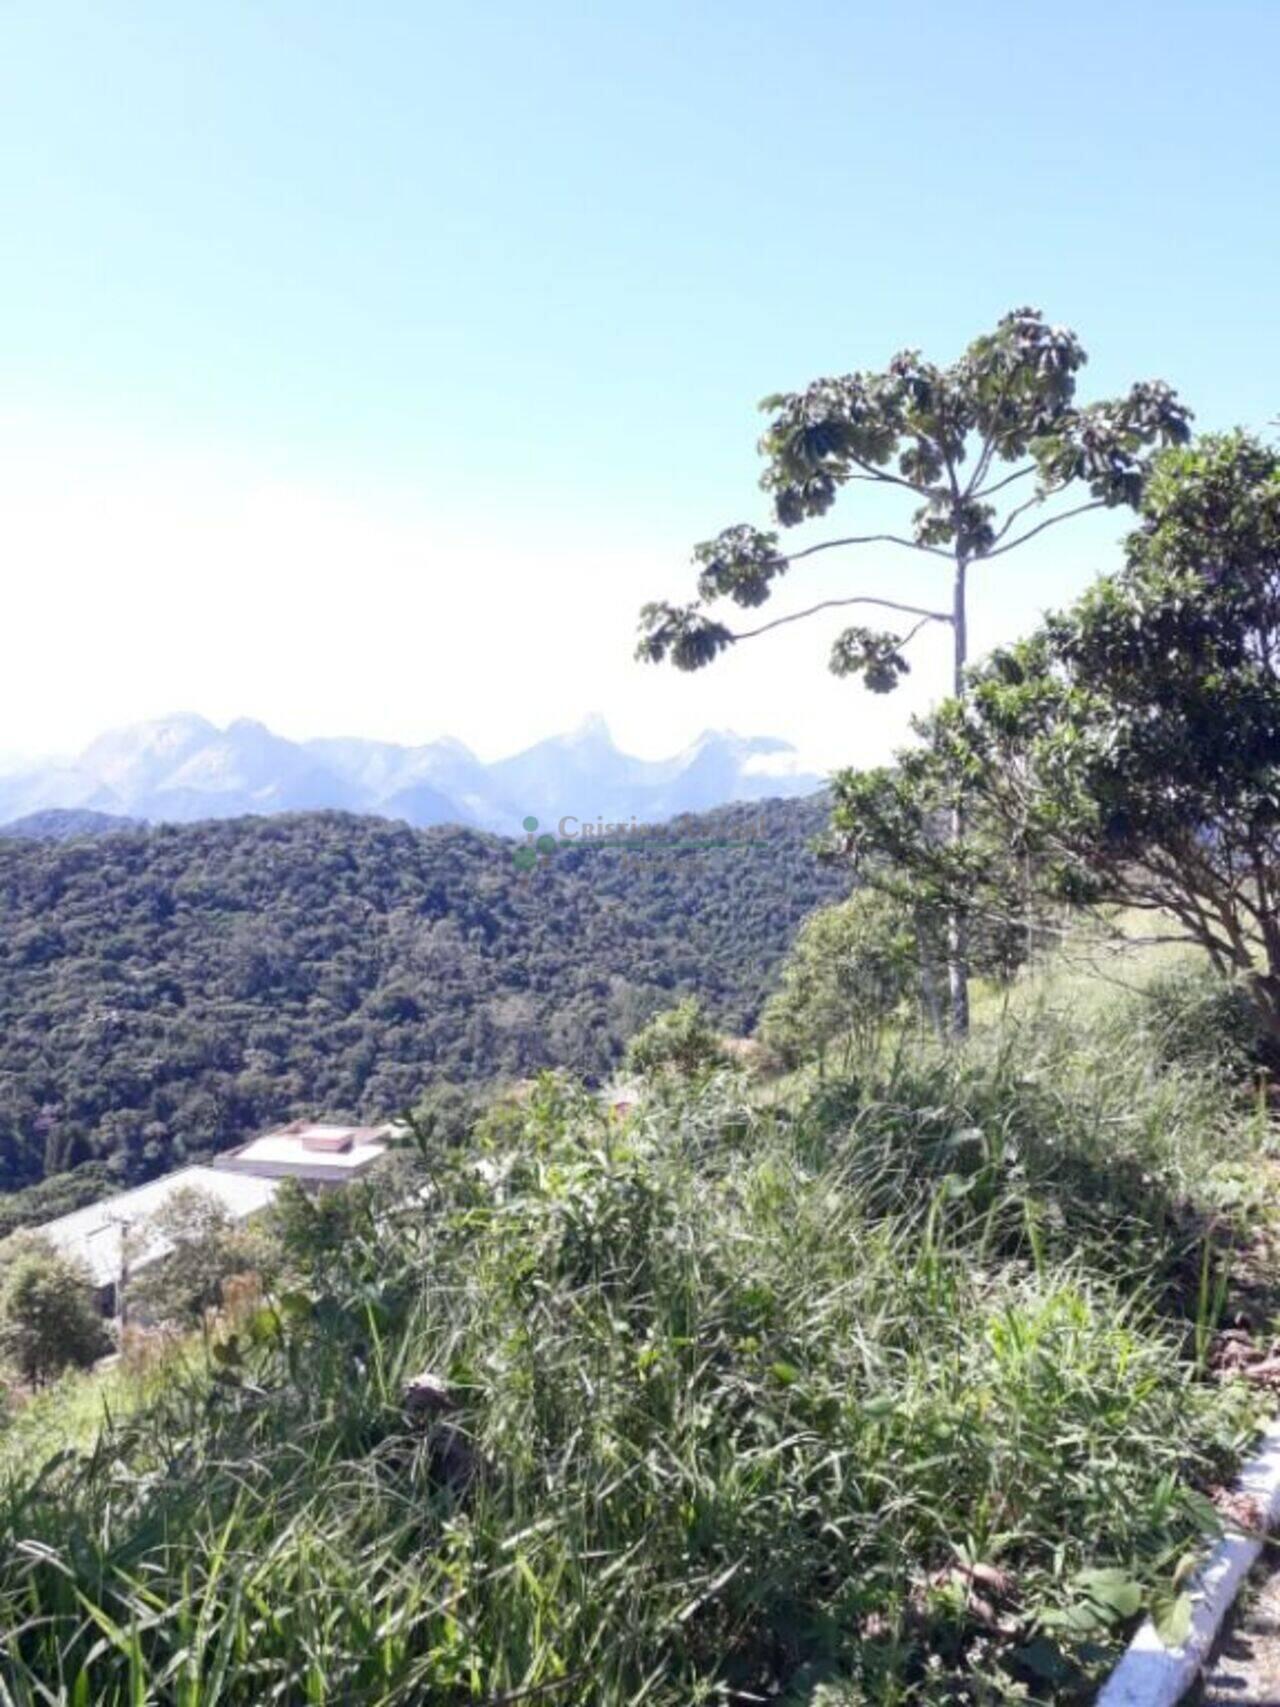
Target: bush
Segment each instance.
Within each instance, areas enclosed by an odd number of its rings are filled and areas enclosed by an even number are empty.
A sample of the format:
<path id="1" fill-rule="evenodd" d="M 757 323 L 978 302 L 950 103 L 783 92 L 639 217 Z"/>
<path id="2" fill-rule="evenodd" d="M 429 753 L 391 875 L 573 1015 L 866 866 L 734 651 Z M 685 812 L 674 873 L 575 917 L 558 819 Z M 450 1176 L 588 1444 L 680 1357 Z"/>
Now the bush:
<path id="1" fill-rule="evenodd" d="M 297 1181 L 285 1179 L 265 1216 L 265 1227 L 269 1237 L 278 1250 L 285 1277 L 325 1288 L 332 1273 L 346 1273 L 349 1247 L 372 1231 L 372 1198 L 368 1182 L 358 1181 L 338 1191 L 311 1193 Z"/>
<path id="2" fill-rule="evenodd" d="M 821 1071 L 831 1046 L 843 1041 L 845 1066 L 853 1055 L 864 1055 L 874 1048 L 887 1024 L 902 1012 L 920 985 L 920 946 L 906 910 L 887 897 L 864 889 L 843 903 L 814 912 L 803 926 L 782 973 L 781 987 L 766 1003 L 760 1033 L 767 1048 L 789 1068 L 816 1055 Z"/>
<path id="3" fill-rule="evenodd" d="M 700 1003 L 691 997 L 661 1014 L 631 1039 L 626 1051 L 625 1066 L 628 1071 L 648 1077 L 674 1077 L 688 1080 L 703 1076 L 729 1064 L 730 1057 L 724 1048 L 719 1034 L 709 1022 Z"/>
<path id="4" fill-rule="evenodd" d="M 1276 1065 L 1274 1049 L 1259 1020 L 1256 1006 L 1240 983 L 1222 977 L 1209 968 L 1195 965 L 1164 974 L 1147 985 L 1135 1010 L 1135 1017 L 1149 1030 L 1162 1060 L 1204 1069 L 1239 1084 L 1261 1065 Z"/>
<path id="5" fill-rule="evenodd" d="M 430 1088 L 413 1109 L 408 1124 L 407 1138 L 424 1157 L 435 1154 L 442 1148 L 456 1147 L 466 1141 L 492 1097 L 478 1087 L 443 1082 Z"/>
<path id="6" fill-rule="evenodd" d="M 48 1247 L 33 1239 L 25 1241 L 6 1269 L 0 1295 L 0 1350 L 30 1385 L 38 1386 L 68 1367 L 86 1367 L 111 1349 L 111 1339 L 94 1305 L 89 1274 Z"/>

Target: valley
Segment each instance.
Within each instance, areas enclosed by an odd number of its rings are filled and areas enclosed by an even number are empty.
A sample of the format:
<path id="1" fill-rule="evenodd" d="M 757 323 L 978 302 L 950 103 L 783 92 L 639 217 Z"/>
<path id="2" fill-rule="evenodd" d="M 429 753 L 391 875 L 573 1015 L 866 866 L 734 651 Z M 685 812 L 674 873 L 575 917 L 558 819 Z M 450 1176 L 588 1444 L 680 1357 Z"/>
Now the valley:
<path id="1" fill-rule="evenodd" d="M 140 829 L 60 842 L 0 839 L 0 1182 L 9 1223 L 73 1206 L 41 1189 L 33 1201 L 22 1191 L 57 1176 L 96 1196 L 225 1147 L 274 1121 L 296 1116 L 381 1117 L 403 1110 L 439 1081 L 498 1082 L 557 1065 L 597 1078 L 612 1069 L 627 1038 L 657 1010 L 692 992 L 729 1032 L 749 1029 L 802 917 L 848 890 L 848 876 L 817 861 L 808 844 L 826 825 L 822 796 L 681 817 L 633 847 L 566 845 L 524 870 L 516 844 L 466 828 L 417 830 L 370 816 L 299 814 Z"/>

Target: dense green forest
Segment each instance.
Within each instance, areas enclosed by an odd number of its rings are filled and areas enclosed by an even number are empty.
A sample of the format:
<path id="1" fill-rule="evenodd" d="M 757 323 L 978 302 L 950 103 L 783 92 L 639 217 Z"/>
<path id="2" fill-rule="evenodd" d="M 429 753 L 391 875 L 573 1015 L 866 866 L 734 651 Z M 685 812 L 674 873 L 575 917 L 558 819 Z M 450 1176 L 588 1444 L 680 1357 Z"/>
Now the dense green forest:
<path id="1" fill-rule="evenodd" d="M 750 1025 L 801 918 L 848 886 L 848 877 L 820 865 L 807 845 L 825 822 L 822 800 L 726 808 L 650 831 L 640 847 L 564 846 L 522 871 L 511 842 L 458 828 L 421 831 L 383 820 L 336 814 L 299 815 L 130 831 L 66 843 L 0 840 L 0 1185 L 11 1190 L 87 1165 L 86 1185 L 134 1179 L 234 1142 L 265 1122 L 303 1111 L 365 1116 L 399 1110 L 437 1080 L 489 1080 L 562 1064 L 594 1077 L 608 1071 L 638 1024 L 682 993 L 697 992 L 726 1029 Z"/>

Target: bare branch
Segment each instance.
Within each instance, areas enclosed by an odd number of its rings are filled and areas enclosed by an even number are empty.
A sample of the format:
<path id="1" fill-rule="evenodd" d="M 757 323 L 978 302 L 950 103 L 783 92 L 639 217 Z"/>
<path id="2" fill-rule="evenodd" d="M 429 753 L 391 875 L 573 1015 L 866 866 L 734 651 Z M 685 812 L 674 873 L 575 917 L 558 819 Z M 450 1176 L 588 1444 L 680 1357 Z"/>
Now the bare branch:
<path id="1" fill-rule="evenodd" d="M 950 622 L 951 618 L 932 613 L 920 617 L 908 631 L 897 643 L 900 648 L 905 648 L 925 626 L 931 622 L 940 620 Z"/>
<path id="2" fill-rule="evenodd" d="M 878 606 L 921 618 L 906 639 L 912 638 L 921 627 L 930 622 L 951 623 L 951 614 L 924 609 L 890 600 L 867 596 L 856 596 L 850 598 L 827 600 L 805 609 L 776 619 L 751 630 L 742 631 L 733 635 L 735 641 L 754 637 L 777 628 L 806 618 L 828 609 L 860 605 Z"/>
<path id="3" fill-rule="evenodd" d="M 930 496 L 930 488 L 908 480 L 901 476 L 888 473 L 872 464 L 852 456 L 854 465 L 864 470 L 864 474 L 852 478 L 863 478 L 883 483 L 893 484 L 907 489 L 923 497 Z"/>
<path id="4" fill-rule="evenodd" d="M 1001 527 L 994 537 L 996 542 L 1004 538 L 1019 516 L 1047 501 L 1047 500 L 1066 488 L 1060 485 L 1044 492 L 1037 492 L 1035 496 L 1014 507 L 1009 513 Z"/>
<path id="5" fill-rule="evenodd" d="M 987 498 L 1019 480 L 1036 473 L 1037 469 L 1035 463 L 1029 463 L 990 486 L 980 491 L 973 491 L 968 495 L 976 499 Z"/>
<path id="6" fill-rule="evenodd" d="M 1003 435 L 997 427 L 993 427 L 985 440 L 975 468 L 965 488 L 964 497 L 971 501 L 980 496 L 977 489 L 985 477 Z M 1012 374 L 1006 372 L 1001 386 L 1000 395 L 993 412 L 998 417 L 1008 397 Z"/>
<path id="7" fill-rule="evenodd" d="M 901 536 L 889 534 L 879 534 L 868 536 L 851 536 L 819 543 L 786 556 L 781 561 L 792 563 L 824 551 L 840 547 L 873 543 L 893 543 L 922 553 L 940 557 L 951 562 L 951 554 L 939 548 L 925 545 Z"/>
<path id="8" fill-rule="evenodd" d="M 1107 506 L 1106 500 L 1098 499 L 1065 511 L 1040 523 L 1015 539 L 997 548 L 984 554 L 984 560 L 999 555 L 1019 546 L 1052 526 L 1083 513 Z"/>
<path id="9" fill-rule="evenodd" d="M 964 489 L 965 499 L 973 499 L 975 495 L 975 488 L 985 476 L 993 455 L 995 446 L 995 436 L 990 436 L 983 441 L 981 450 Z"/>

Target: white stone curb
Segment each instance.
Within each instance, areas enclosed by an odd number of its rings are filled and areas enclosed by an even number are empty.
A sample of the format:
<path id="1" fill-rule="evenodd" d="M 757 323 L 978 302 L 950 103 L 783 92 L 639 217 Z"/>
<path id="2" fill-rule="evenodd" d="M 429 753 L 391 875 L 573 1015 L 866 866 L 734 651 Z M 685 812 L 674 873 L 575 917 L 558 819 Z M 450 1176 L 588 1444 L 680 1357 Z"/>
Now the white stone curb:
<path id="1" fill-rule="evenodd" d="M 1183 1646 L 1166 1648 L 1149 1620 L 1144 1623 L 1096 1699 L 1096 1707 L 1173 1707 L 1192 1686 L 1204 1665 L 1223 1622 L 1243 1582 L 1261 1552 L 1262 1536 L 1233 1533 L 1222 1537 L 1194 1579 L 1191 1629 Z M 1236 1487 L 1255 1501 L 1263 1514 L 1266 1530 L 1280 1522 L 1280 1423 L 1277 1419 L 1263 1432 L 1260 1448 L 1241 1473 Z"/>

